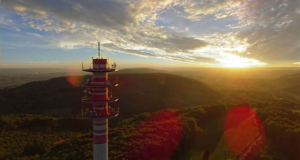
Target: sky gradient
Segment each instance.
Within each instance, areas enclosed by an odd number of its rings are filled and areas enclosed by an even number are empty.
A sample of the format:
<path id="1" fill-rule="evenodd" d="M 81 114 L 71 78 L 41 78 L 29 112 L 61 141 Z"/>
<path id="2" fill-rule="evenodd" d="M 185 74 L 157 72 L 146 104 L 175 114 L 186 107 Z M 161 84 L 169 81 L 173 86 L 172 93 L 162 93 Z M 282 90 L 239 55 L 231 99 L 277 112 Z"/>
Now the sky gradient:
<path id="1" fill-rule="evenodd" d="M 1 0 L 0 22 L 1 46 L 1 57 L 0 68 L 18 68 L 23 67 L 30 68 L 81 67 L 82 62 L 88 67 L 92 56 L 97 56 L 97 41 L 101 41 L 101 50 L 104 58 L 109 58 L 111 62 L 116 62 L 120 68 L 145 67 L 210 67 L 300 67 L 300 0 L 183 0 L 179 1 L 173 0 L 77 0 L 70 1 L 66 0 Z"/>

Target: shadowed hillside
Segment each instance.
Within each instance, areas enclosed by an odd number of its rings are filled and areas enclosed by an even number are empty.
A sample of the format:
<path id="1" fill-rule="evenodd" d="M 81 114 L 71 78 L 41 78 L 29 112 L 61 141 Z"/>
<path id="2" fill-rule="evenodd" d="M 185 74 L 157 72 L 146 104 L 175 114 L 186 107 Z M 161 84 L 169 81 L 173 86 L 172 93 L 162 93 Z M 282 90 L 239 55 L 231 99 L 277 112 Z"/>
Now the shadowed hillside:
<path id="1" fill-rule="evenodd" d="M 110 78 L 115 79 L 116 75 L 118 78 L 119 86 L 113 89 L 113 95 L 121 97 L 118 103 L 112 105 L 120 106 L 122 116 L 149 111 L 155 111 L 162 108 L 176 108 L 186 106 L 192 106 L 217 102 L 220 97 L 219 93 L 211 89 L 201 82 L 173 75 L 158 73 L 153 74 L 127 74 L 111 75 Z M 64 114 L 67 115 L 72 113 L 67 113 L 70 108 L 72 109 L 73 114 L 81 113 L 81 107 L 85 105 L 81 102 L 81 98 L 83 95 L 83 88 L 79 87 L 81 83 L 83 83 L 88 76 L 82 77 L 78 76 L 76 77 L 61 77 L 52 79 L 47 81 L 31 82 L 16 88 L 10 89 L 0 90 L 0 96 L 1 114 L 14 113 L 48 113 L 56 111 L 58 115 Z M 70 78 L 73 85 L 78 86 L 76 87 L 69 84 Z"/>
<path id="2" fill-rule="evenodd" d="M 122 114 L 126 115 L 130 112 L 137 113 L 165 108 L 180 108 L 186 106 L 192 106 L 204 104 L 215 103 L 219 100 L 220 94 L 199 81 L 193 80 L 179 76 L 167 74 L 159 73 L 153 74 L 139 74 L 117 75 L 119 80 L 119 86 L 113 89 L 113 93 L 118 97 L 121 97 L 118 103 L 112 105 L 120 106 Z M 110 76 L 113 78 L 115 76 Z"/>

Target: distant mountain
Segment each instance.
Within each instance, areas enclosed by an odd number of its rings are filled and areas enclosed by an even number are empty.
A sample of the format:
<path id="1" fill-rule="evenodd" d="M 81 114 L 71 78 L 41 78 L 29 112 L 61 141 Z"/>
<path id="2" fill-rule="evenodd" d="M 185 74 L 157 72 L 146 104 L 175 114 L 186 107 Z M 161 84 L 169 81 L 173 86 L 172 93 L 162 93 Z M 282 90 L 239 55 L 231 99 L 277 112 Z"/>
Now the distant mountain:
<path id="1" fill-rule="evenodd" d="M 71 69 L 70 70 L 64 69 L 58 69 L 52 68 L 54 69 L 48 68 L 50 69 L 44 68 L 40 68 L 42 69 L 36 68 L 27 68 L 21 69 L 23 68 L 0 68 L 0 89 L 5 88 L 11 88 L 23 85 L 23 84 L 34 81 L 38 81 L 49 80 L 49 79 L 68 75 L 86 75 L 86 73 L 79 70 Z"/>
<path id="2" fill-rule="evenodd" d="M 67 72 L 67 70 L 66 69 L 54 68 L 0 68 L 0 74 L 3 75 L 14 75 L 27 74 L 44 73 L 54 73 L 63 72 Z"/>
<path id="3" fill-rule="evenodd" d="M 80 75 L 89 75 L 90 73 L 83 72 L 80 70 L 70 69 L 72 70 L 60 69 L 46 69 L 48 68 L 42 69 L 35 68 L 21 69 L 0 68 L 0 89 L 17 87 L 29 82 L 38 81 L 49 80 L 49 79 L 63 76 Z M 165 71 L 146 68 L 131 68 L 129 69 L 121 69 L 120 71 L 112 73 L 110 74 L 135 74 L 154 73 L 161 73 Z"/>
<path id="4" fill-rule="evenodd" d="M 119 101 L 113 105 L 120 107 L 121 115 L 128 116 L 147 111 L 154 111 L 165 108 L 173 108 L 193 106 L 217 102 L 220 98 L 221 94 L 213 90 L 206 85 L 198 81 L 174 75 L 159 73 L 153 73 L 149 74 L 119 74 L 109 75 L 110 79 L 114 79 L 118 77 L 119 86 L 112 89 L 113 95 L 119 98 Z M 81 98 L 83 95 L 83 88 L 71 86 L 68 80 L 72 79 L 77 82 L 77 86 L 83 82 L 88 76 L 83 77 L 79 76 L 73 76 L 71 77 L 60 77 L 45 81 L 31 82 L 16 88 L 0 90 L 0 114 L 15 113 L 49 113 L 54 111 L 59 112 L 57 115 L 66 114 L 65 112 L 71 108 L 73 112 L 77 114 L 81 113 L 81 109 L 85 104 L 81 103 Z"/>

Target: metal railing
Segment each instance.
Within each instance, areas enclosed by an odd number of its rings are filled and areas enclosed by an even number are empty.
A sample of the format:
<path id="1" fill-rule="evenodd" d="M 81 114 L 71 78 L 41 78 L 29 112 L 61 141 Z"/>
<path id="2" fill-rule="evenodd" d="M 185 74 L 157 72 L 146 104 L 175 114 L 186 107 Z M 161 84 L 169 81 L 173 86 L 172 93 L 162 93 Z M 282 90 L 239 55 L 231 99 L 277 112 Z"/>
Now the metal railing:
<path id="1" fill-rule="evenodd" d="M 82 97 L 82 99 L 83 101 L 95 101 L 96 103 L 97 101 L 103 101 L 103 100 L 93 100 L 91 96 L 87 96 L 86 94 L 84 97 Z M 108 97 L 108 98 L 106 98 L 106 101 L 109 101 L 110 100 L 118 99 L 114 97 Z M 93 93 L 91 95 L 93 95 Z M 105 100 L 104 101 L 105 101 Z"/>
<path id="2" fill-rule="evenodd" d="M 108 63 L 108 68 L 106 69 L 101 68 L 97 67 L 93 67 L 93 63 L 91 63 L 90 62 L 89 67 L 88 69 L 92 69 L 101 70 L 111 70 L 112 69 L 117 70 L 116 64 L 115 66 L 113 65 L 110 69 L 110 65 Z M 83 62 L 82 64 L 82 70 L 86 70 L 86 68 L 84 68 Z"/>
<path id="3" fill-rule="evenodd" d="M 117 108 L 111 108 L 107 109 L 106 113 L 104 114 L 100 112 L 102 110 L 86 109 L 82 109 L 82 116 L 85 117 L 89 117 L 94 118 L 92 117 L 99 118 L 111 116 L 115 116 L 119 114 L 119 107 Z"/>

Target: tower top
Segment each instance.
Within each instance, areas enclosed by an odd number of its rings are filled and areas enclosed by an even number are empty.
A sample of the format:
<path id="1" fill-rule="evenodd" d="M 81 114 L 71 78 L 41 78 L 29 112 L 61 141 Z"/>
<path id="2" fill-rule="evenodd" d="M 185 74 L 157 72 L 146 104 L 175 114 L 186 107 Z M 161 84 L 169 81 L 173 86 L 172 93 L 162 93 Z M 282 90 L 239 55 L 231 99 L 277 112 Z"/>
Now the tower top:
<path id="1" fill-rule="evenodd" d="M 100 42 L 98 42 L 98 58 L 100 59 L 101 58 L 100 49 Z"/>

